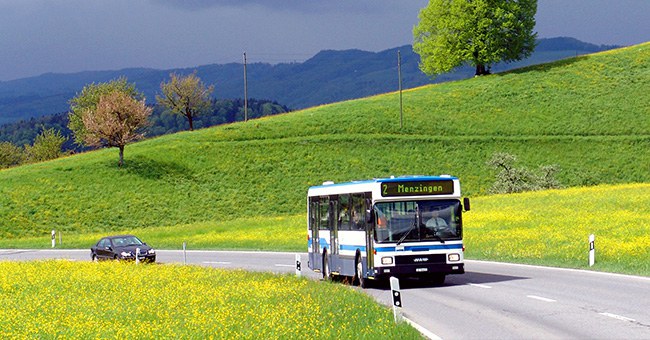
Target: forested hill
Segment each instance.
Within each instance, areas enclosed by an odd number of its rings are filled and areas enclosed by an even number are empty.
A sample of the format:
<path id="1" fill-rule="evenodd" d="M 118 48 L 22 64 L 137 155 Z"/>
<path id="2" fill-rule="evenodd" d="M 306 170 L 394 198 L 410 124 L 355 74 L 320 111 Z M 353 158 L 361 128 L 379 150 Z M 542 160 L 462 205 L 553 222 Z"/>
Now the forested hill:
<path id="1" fill-rule="evenodd" d="M 451 73 L 442 75 L 433 80 L 422 73 L 418 68 L 419 56 L 413 52 L 412 47 L 408 45 L 375 53 L 356 50 L 334 51 L 322 51 L 303 63 L 286 63 L 274 65 L 262 63 L 248 64 L 248 97 L 272 100 L 294 109 L 302 108 L 393 91 L 398 88 L 397 51 L 401 51 L 403 88 L 411 88 L 430 83 L 473 77 L 473 68 L 461 68 Z M 137 68 L 114 71 L 92 71 L 69 74 L 45 74 L 40 76 L 10 81 L 0 82 L 0 124 L 67 111 L 69 107 L 69 100 L 87 84 L 95 82 L 104 82 L 122 76 L 135 83 L 138 90 L 143 92 L 151 103 L 155 100 L 161 81 L 166 80 L 171 72 L 189 73 L 196 69 L 200 78 L 207 84 L 215 84 L 214 94 L 218 99 L 243 98 L 243 65 L 236 63 L 222 65 L 216 64 L 184 69 L 160 70 Z M 492 71 L 499 71 L 610 49 L 616 46 L 599 46 L 582 42 L 572 38 L 540 39 L 537 51 L 528 59 L 522 62 L 493 66 Z"/>

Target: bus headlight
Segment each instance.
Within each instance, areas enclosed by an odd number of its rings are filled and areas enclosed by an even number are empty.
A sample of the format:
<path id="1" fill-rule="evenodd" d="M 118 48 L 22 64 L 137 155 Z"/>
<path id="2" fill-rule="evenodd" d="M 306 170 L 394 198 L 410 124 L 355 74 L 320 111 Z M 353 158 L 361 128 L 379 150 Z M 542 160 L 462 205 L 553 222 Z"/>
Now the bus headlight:
<path id="1" fill-rule="evenodd" d="M 456 262 L 460 261 L 460 255 L 457 253 L 450 253 L 452 254 L 448 254 L 448 261 L 451 262 Z"/>
<path id="2" fill-rule="evenodd" d="M 382 257 L 381 260 L 382 265 L 392 265 L 393 263 L 393 257 Z"/>

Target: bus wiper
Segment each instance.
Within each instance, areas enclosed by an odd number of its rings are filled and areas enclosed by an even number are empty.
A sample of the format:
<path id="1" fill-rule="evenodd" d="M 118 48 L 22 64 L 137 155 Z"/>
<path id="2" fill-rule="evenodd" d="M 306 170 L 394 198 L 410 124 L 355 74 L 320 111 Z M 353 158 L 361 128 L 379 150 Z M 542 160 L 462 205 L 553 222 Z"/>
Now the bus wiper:
<path id="1" fill-rule="evenodd" d="M 406 238 L 417 226 L 417 215 L 416 218 L 414 222 L 407 231 L 400 239 L 396 244 L 396 246 L 399 246 Z"/>
<path id="2" fill-rule="evenodd" d="M 439 241 L 444 244 L 445 243 L 444 239 L 443 239 L 438 235 L 434 233 L 432 236 L 432 238 L 433 238 Z"/>

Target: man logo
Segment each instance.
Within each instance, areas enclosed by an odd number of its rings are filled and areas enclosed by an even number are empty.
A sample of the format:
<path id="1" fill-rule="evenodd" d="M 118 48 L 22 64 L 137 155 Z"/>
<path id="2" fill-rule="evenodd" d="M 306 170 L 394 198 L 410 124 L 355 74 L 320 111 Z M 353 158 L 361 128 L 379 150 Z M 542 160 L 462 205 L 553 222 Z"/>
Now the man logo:
<path id="1" fill-rule="evenodd" d="M 426 257 L 422 257 L 424 258 L 414 258 L 414 260 L 413 260 L 415 263 L 426 262 L 430 259 Z"/>

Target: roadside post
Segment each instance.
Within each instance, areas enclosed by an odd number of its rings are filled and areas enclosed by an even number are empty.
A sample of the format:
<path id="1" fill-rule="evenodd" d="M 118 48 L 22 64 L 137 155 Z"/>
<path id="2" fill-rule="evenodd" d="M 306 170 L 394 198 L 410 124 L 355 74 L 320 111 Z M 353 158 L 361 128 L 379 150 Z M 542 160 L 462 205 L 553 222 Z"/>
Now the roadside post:
<path id="1" fill-rule="evenodd" d="M 54 248 L 55 248 L 56 242 L 56 232 L 57 231 L 53 230 L 51 232 L 51 247 Z"/>
<path id="2" fill-rule="evenodd" d="M 140 247 L 136 248 L 135 257 L 135 263 L 136 265 L 139 264 L 140 260 L 139 261 L 140 253 L 140 248 L 138 248 Z"/>
<path id="3" fill-rule="evenodd" d="M 60 230 L 58 234 L 59 236 L 59 244 L 61 247 L 62 243 L 62 231 Z"/>
<path id="4" fill-rule="evenodd" d="M 393 301 L 393 305 L 394 319 L 396 323 L 400 322 L 402 319 L 402 310 L 401 293 L 400 289 L 399 280 L 395 277 L 390 277 L 390 281 L 391 293 Z"/>
<path id="5" fill-rule="evenodd" d="M 300 254 L 296 254 L 295 258 L 296 262 L 296 266 L 295 271 L 297 277 L 300 277 L 301 275 L 301 258 Z"/>
<path id="6" fill-rule="evenodd" d="M 183 262 L 185 266 L 187 264 L 186 249 L 186 242 L 184 241 L 182 245 L 183 251 Z"/>
<path id="7" fill-rule="evenodd" d="M 594 234 L 590 234 L 589 237 L 589 265 L 590 267 L 594 265 L 595 261 L 595 236 Z"/>

